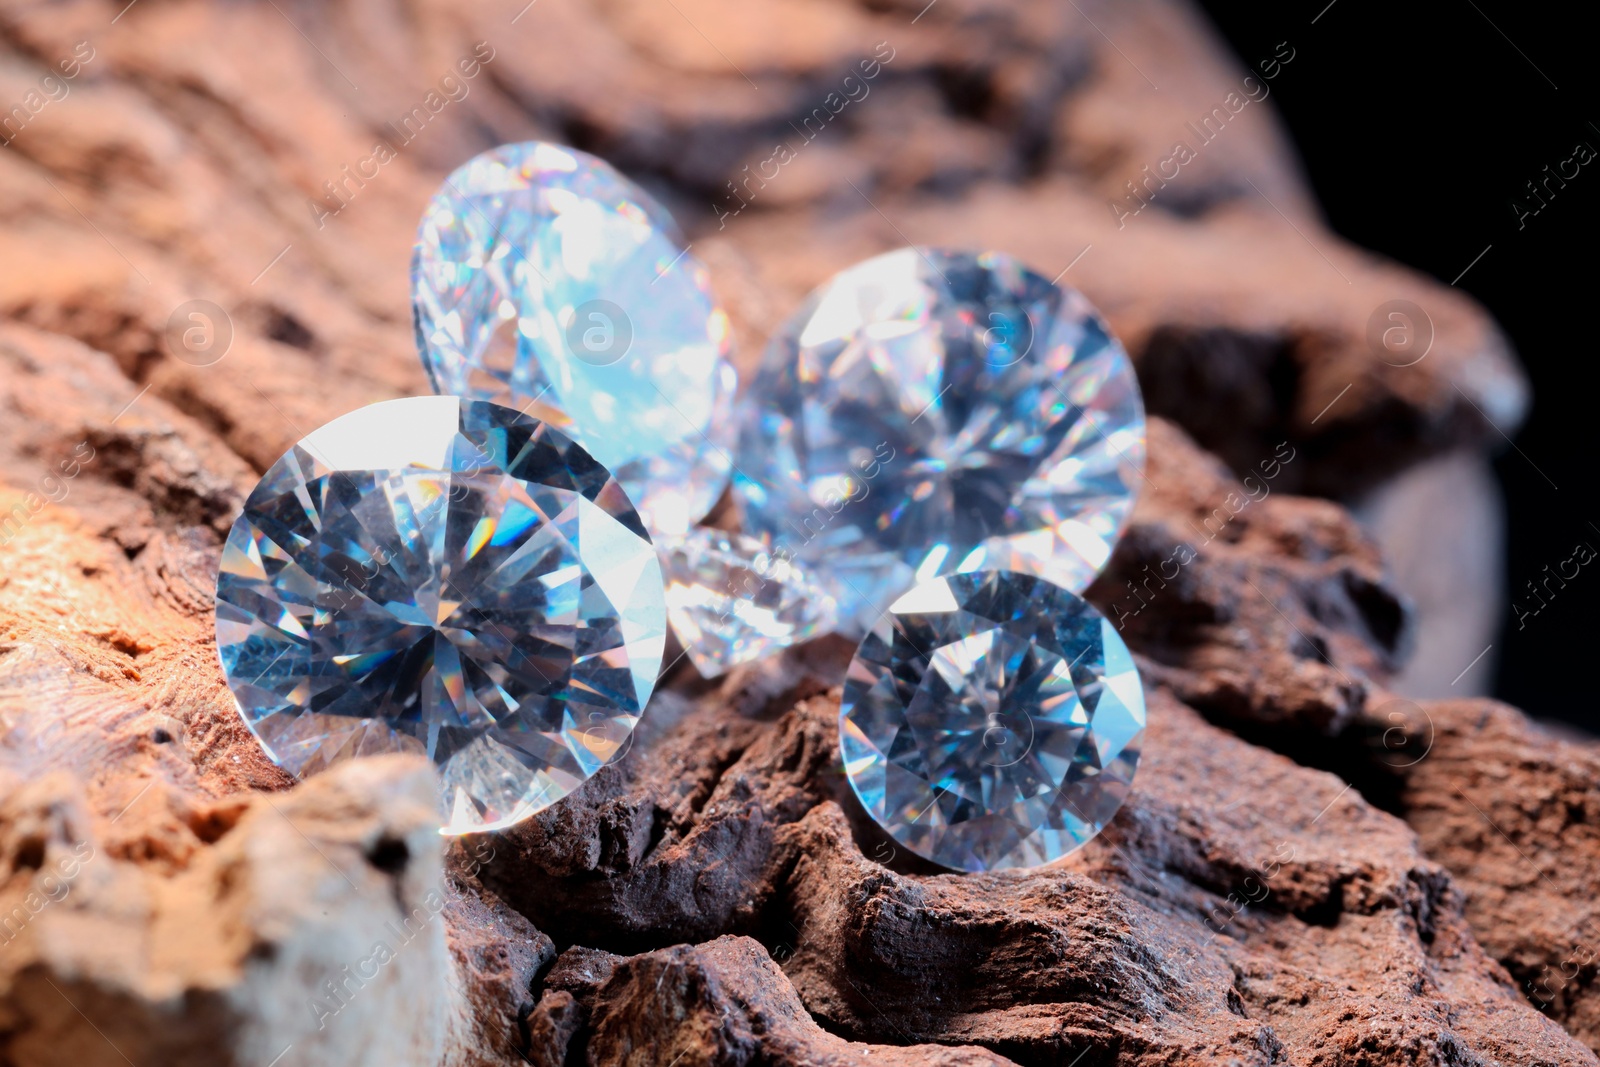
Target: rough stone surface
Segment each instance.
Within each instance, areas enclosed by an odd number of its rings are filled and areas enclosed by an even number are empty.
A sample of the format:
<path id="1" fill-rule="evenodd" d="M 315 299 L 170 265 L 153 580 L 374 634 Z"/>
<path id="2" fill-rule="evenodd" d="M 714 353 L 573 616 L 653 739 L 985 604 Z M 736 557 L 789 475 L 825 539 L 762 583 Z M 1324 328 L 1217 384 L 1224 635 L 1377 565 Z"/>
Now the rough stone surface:
<path id="1" fill-rule="evenodd" d="M 1503 963 L 1531 1001 L 1548 1011 L 1591 1047 L 1600 1047 L 1600 906 L 1595 901 L 1600 878 L 1600 753 L 1593 744 L 1548 735 L 1516 710 L 1489 700 L 1423 703 L 1393 701 L 1389 707 L 1429 744 L 1428 757 L 1395 769 L 1402 781 L 1401 808 L 1428 854 L 1449 867 L 1467 899 L 1467 914 L 1484 946 Z"/>
<path id="2" fill-rule="evenodd" d="M 1088 594 L 1122 630 L 1130 645 L 1153 662 L 1153 676 L 1171 685 L 1188 703 L 1235 727 L 1282 734 L 1335 736 L 1361 714 L 1372 677 L 1383 678 L 1404 659 L 1411 635 L 1406 605 L 1386 577 L 1383 560 L 1348 512 L 1328 501 L 1287 495 L 1279 487 L 1302 457 L 1292 445 L 1265 453 L 1260 468 L 1242 482 L 1168 421 L 1151 419 L 1149 477 L 1128 528 L 1108 567 Z"/>
<path id="3" fill-rule="evenodd" d="M 529 1017 L 535 1007 L 532 991 L 537 977 L 556 957 L 552 940 L 480 886 L 473 875 L 492 854 L 481 849 L 450 855 L 451 876 L 444 919 L 459 987 L 450 991 L 448 1007 L 455 1040 L 449 1044 L 443 1062 L 450 1067 L 483 1067 L 518 1062 L 534 1044 Z"/>
<path id="4" fill-rule="evenodd" d="M 1135 215 L 1126 188 L 1242 81 L 1193 10 L 1167 0 L 776 2 L 348 5 L 73 2 L 0 9 L 0 410 L 0 1064 L 488 1064 L 905 1063 L 1594 1065 L 1597 748 L 1547 737 L 1516 712 L 1485 703 L 1400 704 L 1385 691 L 1409 644 L 1408 619 L 1377 552 L 1338 505 L 1290 493 L 1358 491 L 1443 449 L 1480 447 L 1521 417 L 1523 382 L 1493 323 L 1461 294 L 1354 250 L 1324 230 L 1266 105 L 1252 101 Z M 839 267 L 907 241 L 1000 248 L 1084 290 L 1128 343 L 1151 406 L 1150 467 L 1128 536 L 1090 598 L 1122 623 L 1151 687 L 1150 763 L 1107 833 L 1058 868 L 961 878 L 923 868 L 865 821 L 837 771 L 833 721 L 847 644 L 823 640 L 707 684 L 680 666 L 657 697 L 629 756 L 517 832 L 439 849 L 425 768 L 400 760 L 352 765 L 295 788 L 248 737 L 215 664 L 209 599 L 221 537 L 258 474 L 308 429 L 366 403 L 427 390 L 410 339 L 406 277 L 417 216 L 444 173 L 494 142 L 559 139 L 607 156 L 677 212 L 732 316 L 743 369 L 802 294 Z M 1366 339 L 1374 310 L 1411 299 L 1434 324 L 1430 354 L 1409 368 L 1378 359 Z M 212 300 L 232 327 L 226 353 L 169 355 L 168 321 L 189 300 Z M 405 915 L 441 909 L 372 979 L 346 978 Z M 414 133 L 371 175 L 374 140 L 408 119 Z M 66 96 L 38 90 L 83 41 Z M 337 1014 L 318 1016 L 322 982 L 348 982 Z M 773 179 L 762 165 L 786 137 L 796 150 Z M 1195 557 L 1145 586 L 1182 541 Z"/>
<path id="5" fill-rule="evenodd" d="M 640 955 L 621 962 L 593 991 L 591 1003 L 596 1022 L 587 1050 L 589 1064 L 669 1064 L 680 1057 L 718 1064 L 771 1064 L 777 1067 L 861 1067 L 871 1064 L 942 1067 L 997 1067 L 1008 1062 L 1004 1057 L 977 1047 L 924 1044 L 888 1048 L 843 1040 L 820 1027 L 760 942 L 746 937 L 725 936 L 698 946 L 681 945 Z M 681 1010 L 690 1003 L 699 1009 L 686 1017 Z"/>

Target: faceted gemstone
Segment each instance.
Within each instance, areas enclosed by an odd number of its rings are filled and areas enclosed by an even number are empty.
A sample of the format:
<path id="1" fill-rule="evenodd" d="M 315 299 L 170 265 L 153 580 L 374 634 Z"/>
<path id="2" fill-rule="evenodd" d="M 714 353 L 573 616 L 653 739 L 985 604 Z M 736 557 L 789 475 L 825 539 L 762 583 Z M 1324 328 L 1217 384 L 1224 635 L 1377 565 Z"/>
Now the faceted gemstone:
<path id="1" fill-rule="evenodd" d="M 413 303 L 418 346 L 436 391 L 505 403 L 559 426 L 616 475 L 652 531 L 680 535 L 713 506 L 728 481 L 734 432 L 730 417 L 737 378 L 727 358 L 730 345 L 729 319 L 711 295 L 706 269 L 689 254 L 668 212 L 641 189 L 598 158 L 557 145 L 535 142 L 502 146 L 472 159 L 452 174 L 428 204 L 420 227 L 413 265 Z"/>
<path id="2" fill-rule="evenodd" d="M 1023 570 L 1079 592 L 1103 567 L 1131 509 L 1144 461 L 1144 413 L 1132 365 L 1104 322 L 1080 293 L 1059 288 L 1004 254 L 974 255 L 908 248 L 874 258 L 838 274 L 812 295 L 774 337 L 740 406 L 740 441 L 734 481 L 747 532 L 811 565 L 838 597 L 845 632 L 862 633 L 893 598 L 919 580 L 983 568 Z"/>
<path id="3" fill-rule="evenodd" d="M 956 870 L 975 871 L 1045 864 L 1066 855 L 1098 833 L 1124 803 L 1138 762 L 1146 709 L 1133 658 L 1111 624 L 1080 597 L 1036 577 L 1003 571 L 982 571 L 926 581 L 899 598 L 866 636 L 849 668 L 840 713 L 842 755 L 847 776 L 866 809 L 893 838 L 920 856 Z"/>
<path id="4" fill-rule="evenodd" d="M 699 674 L 711 679 L 742 663 L 754 661 L 832 628 L 835 608 L 833 600 L 797 562 L 751 538 L 707 528 L 696 528 L 683 538 L 666 542 L 661 551 L 669 622 Z"/>
<path id="5" fill-rule="evenodd" d="M 216 631 L 222 664 L 246 721 L 277 762 L 299 775 L 351 757 L 386 752 L 416 752 L 432 759 L 443 777 L 445 832 L 488 830 L 513 824 L 567 795 L 622 748 L 651 695 L 665 646 L 665 612 L 659 563 L 638 515 L 614 478 L 582 448 L 546 424 L 500 405 L 445 396 L 395 400 L 356 410 L 312 432 L 268 469 L 231 529 L 219 569 Z"/>

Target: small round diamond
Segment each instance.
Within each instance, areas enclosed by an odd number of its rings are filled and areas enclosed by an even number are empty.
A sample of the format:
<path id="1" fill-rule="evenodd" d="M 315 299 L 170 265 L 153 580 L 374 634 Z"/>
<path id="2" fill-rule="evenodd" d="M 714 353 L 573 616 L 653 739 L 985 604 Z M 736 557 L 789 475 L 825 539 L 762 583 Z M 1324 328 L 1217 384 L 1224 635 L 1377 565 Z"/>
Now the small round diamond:
<path id="1" fill-rule="evenodd" d="M 1131 509 L 1144 461 L 1146 423 L 1131 362 L 1087 300 L 998 253 L 975 255 L 906 247 L 843 270 L 810 297 L 774 337 L 740 406 L 740 442 L 734 481 L 747 532 L 807 563 L 832 585 L 847 632 L 861 633 L 893 598 L 919 580 L 960 571 L 1002 568 L 1035 574 L 1079 591 L 1104 567 Z"/>
<path id="2" fill-rule="evenodd" d="M 505 403 L 554 423 L 614 473 L 653 532 L 681 535 L 713 506 L 728 481 L 733 439 L 731 412 L 737 377 L 727 359 L 731 337 L 728 317 L 711 295 L 707 271 L 687 250 L 670 216 L 655 200 L 604 162 L 584 153 L 544 142 L 501 145 L 456 169 L 432 198 L 422 219 L 413 264 L 413 303 L 418 346 L 436 391 Z"/>
<path id="3" fill-rule="evenodd" d="M 430 756 L 443 776 L 446 833 L 507 827 L 564 797 L 620 750 L 646 705 L 662 662 L 666 623 L 661 568 L 638 515 L 609 472 L 561 432 L 501 405 L 445 396 L 394 400 L 353 411 L 309 434 L 270 467 L 248 499 L 226 542 L 218 578 L 216 632 L 223 667 L 246 721 L 276 761 L 298 775 L 356 756 L 401 751 Z"/>
<path id="4" fill-rule="evenodd" d="M 1138 761 L 1146 714 L 1141 683 L 1130 653 L 1110 623 L 1080 597 L 1036 577 L 1005 571 L 982 571 L 926 581 L 898 599 L 867 635 L 850 665 L 840 711 L 841 751 L 847 776 L 867 811 L 893 838 L 917 854 L 949 868 L 972 871 L 1040 865 L 1061 858 L 1097 834 L 1125 801 Z"/>
<path id="5" fill-rule="evenodd" d="M 738 664 L 752 662 L 812 638 L 833 624 L 834 601 L 794 560 L 776 554 L 754 539 L 700 526 L 684 538 L 668 540 L 661 548 L 669 621 L 686 654 L 703 677 L 716 678 Z"/>

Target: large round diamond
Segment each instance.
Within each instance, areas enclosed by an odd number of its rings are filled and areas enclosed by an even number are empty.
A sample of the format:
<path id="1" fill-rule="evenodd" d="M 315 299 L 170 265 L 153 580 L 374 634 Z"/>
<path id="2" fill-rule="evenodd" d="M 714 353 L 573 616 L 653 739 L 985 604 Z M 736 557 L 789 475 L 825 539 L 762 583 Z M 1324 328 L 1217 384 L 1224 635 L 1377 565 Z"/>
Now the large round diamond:
<path id="1" fill-rule="evenodd" d="M 849 668 L 840 714 L 842 755 L 847 776 L 866 809 L 898 842 L 929 860 L 964 872 L 1039 865 L 1063 857 L 1098 833 L 1122 805 L 1137 766 L 1146 713 L 1140 680 L 1128 650 L 1109 622 L 1073 593 L 1029 575 L 986 570 L 927 581 L 898 599 L 863 641 Z"/>
<path id="2" fill-rule="evenodd" d="M 707 270 L 690 255 L 666 209 L 604 162 L 574 149 L 536 142 L 501 146 L 474 158 L 451 174 L 429 203 L 421 222 L 413 266 L 413 303 L 418 346 L 436 391 L 506 403 L 560 426 L 614 473 L 652 531 L 680 535 L 711 508 L 727 483 L 733 438 L 730 414 L 737 377 L 726 358 L 730 342 L 729 320 L 710 293 Z"/>
<path id="3" fill-rule="evenodd" d="M 1131 509 L 1144 461 L 1144 416 L 1136 379 L 1124 351 L 1086 300 L 997 253 L 974 255 L 908 248 L 880 256 L 842 272 L 816 291 L 775 336 L 741 405 L 740 445 L 734 480 L 748 532 L 808 563 L 833 584 L 847 631 L 862 632 L 894 597 L 921 579 L 962 571 L 999 567 L 1036 574 L 1074 590 L 1082 590 L 1103 567 Z"/>
<path id="4" fill-rule="evenodd" d="M 620 749 L 643 711 L 660 667 L 665 639 L 665 608 L 659 563 L 637 513 L 608 471 L 558 430 L 503 406 L 445 396 L 404 399 L 373 405 L 338 418 L 307 436 L 268 469 L 230 531 L 219 569 L 216 631 L 222 664 L 245 719 L 276 761 L 298 775 L 359 755 L 407 750 L 431 757 L 443 777 L 446 833 L 508 826 L 566 796 Z"/>

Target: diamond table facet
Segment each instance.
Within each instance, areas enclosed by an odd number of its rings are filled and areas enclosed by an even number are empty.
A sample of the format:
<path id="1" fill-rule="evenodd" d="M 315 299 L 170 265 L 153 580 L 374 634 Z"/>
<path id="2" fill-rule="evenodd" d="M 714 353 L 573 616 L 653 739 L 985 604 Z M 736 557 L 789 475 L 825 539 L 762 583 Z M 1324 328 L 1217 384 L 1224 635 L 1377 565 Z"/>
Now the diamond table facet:
<path id="1" fill-rule="evenodd" d="M 816 636 L 834 624 L 835 602 L 796 561 L 773 552 L 754 539 L 709 528 L 695 528 L 683 539 L 667 540 L 661 547 L 669 622 L 692 663 L 703 677 L 714 678 L 742 663 L 750 662 Z"/>
<path id="2" fill-rule="evenodd" d="M 867 811 L 894 839 L 922 857 L 957 870 L 976 871 L 1044 864 L 1065 856 L 1098 833 L 1122 805 L 1137 767 L 1146 714 L 1141 683 L 1131 655 L 1111 624 L 1080 597 L 1036 577 L 1003 571 L 982 571 L 926 581 L 898 599 L 863 641 L 849 668 L 840 712 L 841 750 L 847 776 Z"/>
<path id="3" fill-rule="evenodd" d="M 353 411 L 309 434 L 267 470 L 229 533 L 218 579 L 216 630 L 221 661 L 245 720 L 277 762 L 299 776 L 355 756 L 400 751 L 428 755 L 443 777 L 446 833 L 507 827 L 564 797 L 622 748 L 653 690 L 665 644 L 665 608 L 659 563 L 639 516 L 609 472 L 566 436 L 539 421 L 499 405 L 445 396 L 396 400 Z"/>
<path id="4" fill-rule="evenodd" d="M 876 257 L 840 273 L 811 295 L 774 337 L 740 405 L 740 440 L 734 482 L 747 532 L 811 565 L 839 600 L 844 632 L 862 633 L 892 599 L 921 579 L 957 572 L 997 567 L 1036 574 L 1074 590 L 1084 589 L 1106 562 L 1130 511 L 1144 464 L 1145 418 L 1131 362 L 1090 303 L 999 253 L 977 255 L 908 248 Z"/>
<path id="5" fill-rule="evenodd" d="M 682 534 L 713 506 L 728 481 L 734 435 L 730 415 L 737 378 L 728 359 L 730 322 L 710 292 L 707 271 L 687 250 L 669 214 L 644 191 L 594 156 L 552 144 L 533 142 L 502 146 L 473 158 L 453 173 L 431 200 L 422 219 L 413 264 L 413 302 L 418 346 L 436 391 L 506 403 L 560 427 L 614 473 L 653 532 Z"/>

